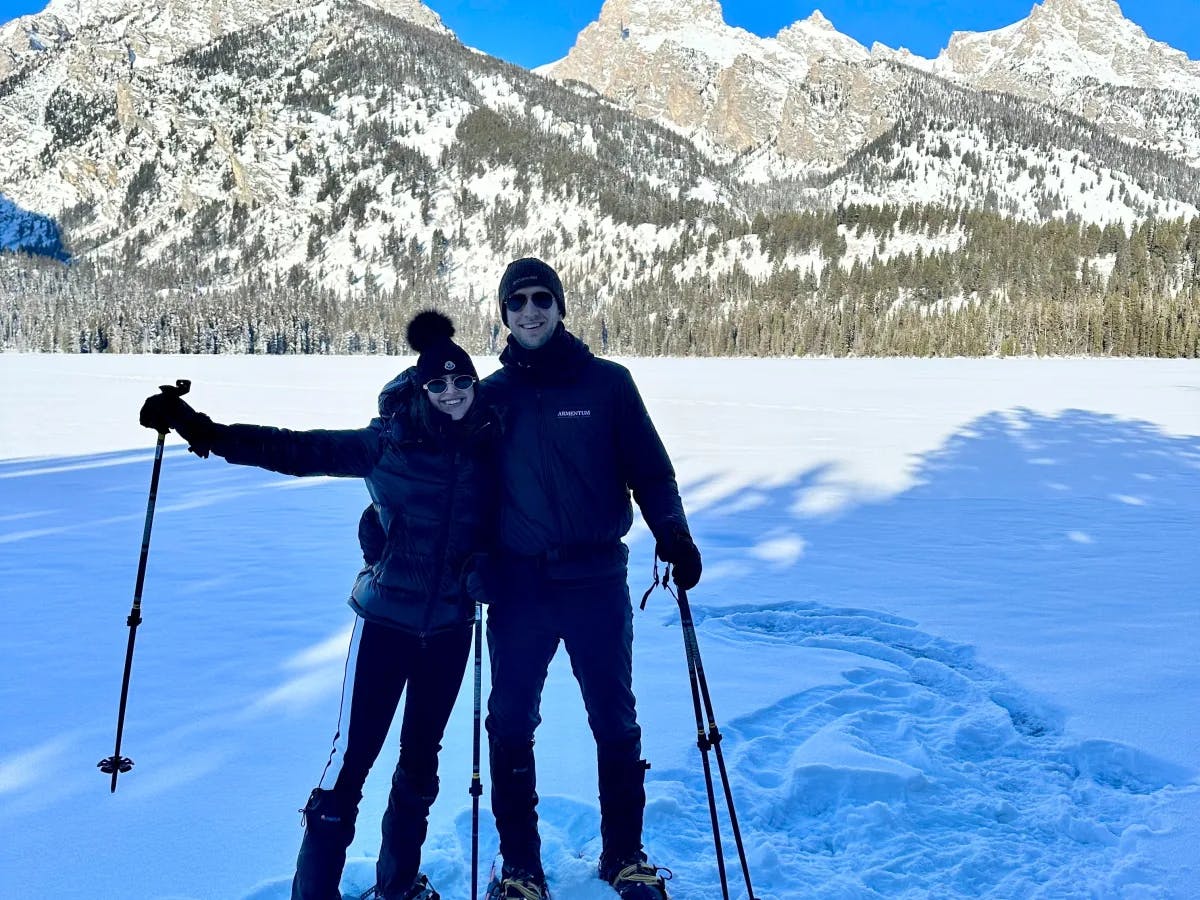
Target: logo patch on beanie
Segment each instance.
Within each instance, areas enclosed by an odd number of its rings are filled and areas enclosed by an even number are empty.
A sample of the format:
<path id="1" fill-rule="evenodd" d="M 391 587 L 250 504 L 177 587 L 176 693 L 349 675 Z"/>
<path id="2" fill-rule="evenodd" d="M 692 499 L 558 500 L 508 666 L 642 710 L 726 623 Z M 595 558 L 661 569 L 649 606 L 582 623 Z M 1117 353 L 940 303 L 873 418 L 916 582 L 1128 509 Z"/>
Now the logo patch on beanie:
<path id="1" fill-rule="evenodd" d="M 444 369 L 448 371 L 455 370 L 456 366 L 453 360 L 447 360 L 444 364 Z"/>

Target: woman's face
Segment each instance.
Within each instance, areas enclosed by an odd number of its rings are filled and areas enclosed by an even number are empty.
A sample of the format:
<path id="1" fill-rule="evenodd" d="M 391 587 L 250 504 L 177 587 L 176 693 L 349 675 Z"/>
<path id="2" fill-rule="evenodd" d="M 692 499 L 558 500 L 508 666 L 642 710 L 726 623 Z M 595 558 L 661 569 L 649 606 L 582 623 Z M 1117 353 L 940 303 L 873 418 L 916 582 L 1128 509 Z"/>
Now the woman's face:
<path id="1" fill-rule="evenodd" d="M 445 376 L 426 383 L 424 387 L 428 400 L 434 409 L 449 416 L 455 421 L 461 420 L 469 411 L 475 395 L 475 379 L 464 375 L 457 376 Z"/>

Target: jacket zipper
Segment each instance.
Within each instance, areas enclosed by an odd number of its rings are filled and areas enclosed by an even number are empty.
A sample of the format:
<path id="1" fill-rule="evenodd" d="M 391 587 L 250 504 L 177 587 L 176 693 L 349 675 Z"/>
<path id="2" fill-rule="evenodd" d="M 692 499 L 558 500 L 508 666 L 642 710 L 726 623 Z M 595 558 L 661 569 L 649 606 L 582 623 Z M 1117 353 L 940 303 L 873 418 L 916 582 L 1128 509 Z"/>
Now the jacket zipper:
<path id="1" fill-rule="evenodd" d="M 538 407 L 537 412 L 539 444 L 541 451 L 541 460 L 543 480 L 554 517 L 557 529 L 557 537 L 561 543 L 563 535 L 563 529 L 557 489 L 552 476 L 552 467 L 550 466 L 549 437 L 546 425 L 544 391 L 539 387 L 536 392 Z"/>
<path id="2" fill-rule="evenodd" d="M 456 448 L 450 456 L 451 474 L 450 484 L 446 494 L 442 531 L 439 542 L 439 550 L 437 555 L 438 565 L 430 596 L 427 601 L 422 631 L 419 636 L 424 648 L 426 636 L 430 633 L 431 621 L 435 607 L 440 601 L 441 579 L 445 573 L 447 551 L 455 491 L 458 486 L 460 467 L 460 450 Z"/>

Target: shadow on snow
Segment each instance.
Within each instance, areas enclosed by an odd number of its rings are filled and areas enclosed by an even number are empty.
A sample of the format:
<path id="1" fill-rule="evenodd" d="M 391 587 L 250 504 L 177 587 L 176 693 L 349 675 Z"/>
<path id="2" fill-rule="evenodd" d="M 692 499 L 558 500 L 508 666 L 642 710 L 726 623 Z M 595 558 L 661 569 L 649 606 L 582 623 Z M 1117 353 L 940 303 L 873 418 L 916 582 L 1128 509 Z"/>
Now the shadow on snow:
<path id="1" fill-rule="evenodd" d="M 738 642 L 750 649 L 794 648 L 797 671 L 821 653 L 844 654 L 843 681 L 803 689 L 722 728 L 756 884 L 764 896 L 877 897 L 1106 895 L 1157 882 L 1136 864 L 1135 840 L 1160 825 L 1164 806 L 1178 790 L 1194 790 L 1195 770 L 1119 742 L 1065 735 L 1063 715 L 1032 686 L 1016 683 L 1001 670 L 1007 660 L 1037 659 L 1036 669 L 1089 686 L 1091 696 L 1128 703 L 1136 724 L 1138 696 L 1121 699 L 1126 661 L 1179 673 L 1179 737 L 1184 759 L 1200 734 L 1185 699 L 1200 689 L 1200 673 L 1184 640 L 1164 636 L 1195 632 L 1190 566 L 1200 505 L 1200 439 L 1168 437 L 1154 426 L 1076 410 L 1052 417 L 1019 410 L 980 417 L 919 463 L 916 486 L 892 498 L 823 517 L 803 514 L 805 495 L 822 481 L 816 469 L 770 491 L 748 489 L 691 517 L 706 560 L 706 578 L 691 599 L 702 642 Z M 652 771 L 648 837 L 678 835 L 681 806 L 696 825 L 687 859 L 712 858 L 706 799 L 697 771 Z M 687 872 L 685 896 L 718 896 L 715 861 L 707 872 Z M 741 885 L 729 832 L 724 838 L 732 885 Z M 960 637 L 953 639 L 917 622 L 943 622 Z M 990 665 L 980 661 L 975 641 L 988 644 Z"/>
<path id="2" fill-rule="evenodd" d="M 757 888 L 765 897 L 1038 896 L 1118 892 L 1149 877 L 1134 864 L 1137 835 L 1149 832 L 1174 791 L 1189 789 L 1197 773 L 1122 741 L 1076 736 L 1037 685 L 1017 683 L 1003 672 L 1007 659 L 1080 659 L 1083 644 L 1095 642 L 1094 690 L 1101 695 L 1120 680 L 1120 655 L 1146 650 L 1193 682 L 1199 677 L 1193 660 L 1179 657 L 1180 639 L 1156 649 L 1157 636 L 1185 627 L 1180 602 L 1154 602 L 1188 591 L 1200 494 L 1200 439 L 1168 436 L 1152 425 L 1073 410 L 1051 417 L 1021 410 L 982 416 L 920 462 L 916 486 L 889 499 L 822 516 L 805 515 L 804 495 L 821 481 L 818 469 L 768 491 L 750 487 L 692 516 L 707 572 L 692 601 L 702 639 L 794 653 L 797 669 L 816 653 L 840 662 L 841 679 L 791 692 L 721 725 Z M 138 651 L 138 722 L 164 723 L 164 735 L 131 733 L 147 756 L 171 756 L 184 741 L 216 751 L 164 762 L 162 783 L 130 784 L 150 797 L 174 783 L 205 776 L 236 751 L 240 728 L 257 716 L 282 713 L 306 690 L 303 676 L 281 683 L 279 646 L 315 646 L 345 624 L 339 604 L 290 609 L 281 596 L 344 597 L 358 560 L 354 525 L 367 497 L 358 481 L 296 480 L 217 463 L 200 465 L 176 448 L 166 454 L 144 610 L 161 637 Z M 60 698 L 100 679 L 116 693 L 122 643 L 106 639 L 80 644 L 78 634 L 115 635 L 131 594 L 148 486 L 149 452 L 0 462 L 0 577 L 13 595 L 54 613 L 30 617 L 26 603 L 7 604 L 0 623 L 0 651 L 22 687 L 0 710 L 9 724 L 0 787 L 8 799 L 35 806 L 95 789 L 95 772 L 64 774 L 105 751 L 113 709 L 92 710 L 82 719 L 54 718 Z M 678 858 L 710 862 L 676 877 L 674 893 L 685 900 L 718 895 L 700 767 L 650 772 L 646 842 L 670 845 Z M 236 659 L 241 689 L 229 692 L 228 629 L 252 627 L 267 618 L 259 660 Z M 22 765 L 62 775 L 35 803 Z M 462 821 L 452 835 L 432 836 L 434 858 L 459 856 Z M 194 649 L 187 684 L 174 683 L 179 663 L 154 647 Z M 542 809 L 549 828 L 556 814 L 581 814 L 563 798 L 548 798 Z M 722 672 L 709 668 L 719 715 Z M 1196 739 L 1196 717 L 1182 712 L 1187 740 Z M 208 507 L 199 535 L 188 510 Z M 268 711 L 251 701 L 264 696 L 282 698 Z M 67 665 L 53 665 L 64 646 L 76 653 Z M 173 559 L 173 571 L 154 570 L 155 557 Z M 16 715 L 16 708 L 48 710 L 44 718 Z M 981 632 L 1000 624 L 1002 636 L 980 642 Z"/>

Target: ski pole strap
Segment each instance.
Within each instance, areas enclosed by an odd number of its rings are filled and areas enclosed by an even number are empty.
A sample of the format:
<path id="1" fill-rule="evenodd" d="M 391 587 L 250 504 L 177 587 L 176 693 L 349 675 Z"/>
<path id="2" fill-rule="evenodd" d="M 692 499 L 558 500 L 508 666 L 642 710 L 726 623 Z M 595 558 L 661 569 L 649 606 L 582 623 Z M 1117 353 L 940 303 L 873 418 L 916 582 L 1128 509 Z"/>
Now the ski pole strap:
<path id="1" fill-rule="evenodd" d="M 648 599 L 653 590 L 660 586 L 670 592 L 669 581 L 669 576 L 671 571 L 670 564 L 665 564 L 663 573 L 660 580 L 659 572 L 658 559 L 656 554 L 654 561 L 652 577 L 652 582 L 643 595 L 639 607 L 641 611 L 645 610 Z"/>

